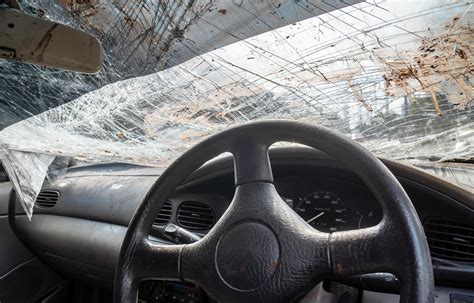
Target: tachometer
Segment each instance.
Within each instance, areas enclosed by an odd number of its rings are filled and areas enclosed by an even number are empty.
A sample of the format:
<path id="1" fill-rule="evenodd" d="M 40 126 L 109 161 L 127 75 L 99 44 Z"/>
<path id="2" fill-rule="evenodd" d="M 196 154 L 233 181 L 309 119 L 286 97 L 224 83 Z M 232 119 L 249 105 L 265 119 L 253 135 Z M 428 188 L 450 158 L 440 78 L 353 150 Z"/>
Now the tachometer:
<path id="1" fill-rule="evenodd" d="M 339 197 L 332 193 L 324 191 L 317 191 L 303 198 L 298 199 L 295 204 L 295 210 L 305 221 L 318 230 L 325 232 L 333 232 L 343 230 L 346 222 L 346 210 L 343 202 Z"/>

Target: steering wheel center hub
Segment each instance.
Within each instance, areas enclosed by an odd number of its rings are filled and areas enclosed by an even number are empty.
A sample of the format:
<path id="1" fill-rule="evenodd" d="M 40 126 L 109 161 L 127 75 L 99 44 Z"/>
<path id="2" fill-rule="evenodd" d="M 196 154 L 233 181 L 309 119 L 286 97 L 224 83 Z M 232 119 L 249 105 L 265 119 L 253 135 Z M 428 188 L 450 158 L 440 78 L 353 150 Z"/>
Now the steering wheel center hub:
<path id="1" fill-rule="evenodd" d="M 253 221 L 249 221 L 234 226 L 221 237 L 217 246 L 215 262 L 216 268 L 222 281 L 229 287 L 235 290 L 242 291 L 251 291 L 256 289 L 268 282 L 275 272 L 280 262 L 280 247 L 278 239 L 273 231 L 268 227 L 261 223 Z"/>

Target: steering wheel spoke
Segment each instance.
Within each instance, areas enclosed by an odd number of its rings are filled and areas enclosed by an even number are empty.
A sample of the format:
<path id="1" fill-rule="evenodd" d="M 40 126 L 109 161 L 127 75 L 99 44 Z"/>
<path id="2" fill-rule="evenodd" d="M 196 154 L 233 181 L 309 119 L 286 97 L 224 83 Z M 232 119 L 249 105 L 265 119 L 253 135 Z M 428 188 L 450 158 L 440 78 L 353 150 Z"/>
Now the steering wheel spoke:
<path id="1" fill-rule="evenodd" d="M 397 251 L 391 251 L 387 249 L 395 239 L 394 235 L 387 231 L 386 225 L 382 223 L 376 226 L 364 229 L 336 232 L 331 234 L 329 243 L 332 269 L 335 277 L 356 275 L 368 273 L 382 272 L 397 273 L 398 259 Z"/>
<path id="2" fill-rule="evenodd" d="M 253 137 L 249 137 L 244 137 L 236 141 L 237 142 L 232 148 L 232 152 L 234 159 L 235 182 L 236 186 L 248 183 L 257 182 L 273 182 L 273 176 L 268 153 L 269 143 L 265 142 L 256 142 Z"/>
<path id="3" fill-rule="evenodd" d="M 181 253 L 184 245 L 169 245 L 157 244 L 148 240 L 145 240 L 144 248 L 140 255 L 136 256 L 136 266 L 138 269 L 135 274 L 136 278 L 140 280 L 156 279 L 159 280 L 181 280 L 180 263 Z"/>

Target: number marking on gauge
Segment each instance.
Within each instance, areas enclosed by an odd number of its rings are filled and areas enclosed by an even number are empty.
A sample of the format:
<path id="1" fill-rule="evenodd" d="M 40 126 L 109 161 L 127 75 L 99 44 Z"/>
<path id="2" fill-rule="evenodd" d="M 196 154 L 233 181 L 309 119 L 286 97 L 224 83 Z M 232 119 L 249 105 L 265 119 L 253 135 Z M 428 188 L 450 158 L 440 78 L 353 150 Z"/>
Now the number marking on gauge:
<path id="1" fill-rule="evenodd" d="M 318 191 L 295 200 L 295 209 L 306 222 L 317 229 L 324 232 L 332 232 L 344 229 L 346 222 L 346 209 L 342 200 L 333 193 L 325 191 Z"/>

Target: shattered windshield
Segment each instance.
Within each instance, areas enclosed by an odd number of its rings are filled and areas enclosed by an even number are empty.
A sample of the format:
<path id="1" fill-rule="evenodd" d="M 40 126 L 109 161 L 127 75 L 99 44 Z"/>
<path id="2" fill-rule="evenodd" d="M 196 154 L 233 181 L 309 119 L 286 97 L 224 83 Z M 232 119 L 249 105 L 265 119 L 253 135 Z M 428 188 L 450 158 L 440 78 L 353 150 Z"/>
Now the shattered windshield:
<path id="1" fill-rule="evenodd" d="M 27 1 L 24 6 L 37 13 L 39 6 L 44 16 L 95 33 L 103 43 L 105 59 L 104 68 L 98 75 L 83 75 L 1 61 L 0 66 L 4 71 L 0 76 L 3 121 L 26 119 L 4 129 L 0 134 L 0 141 L 4 149 L 4 163 L 10 175 L 16 175 L 27 201 L 35 198 L 32 178 L 41 184 L 57 155 L 87 162 L 119 161 L 165 167 L 181 153 L 206 136 L 233 125 L 261 119 L 291 119 L 325 126 L 343 133 L 362 144 L 377 155 L 414 164 L 437 173 L 440 168 L 434 164 L 447 161 L 470 162 L 474 156 L 473 69 L 473 10 L 470 1 L 296 1 L 263 1 L 256 3 L 223 0 L 214 2 L 200 1 L 181 1 L 171 4 L 154 1 L 120 1 L 108 3 L 86 1 L 82 4 L 52 3 L 45 1 Z M 444 170 L 442 176 L 465 186 L 472 185 L 472 173 L 461 182 Z M 34 166 L 38 176 L 24 177 Z M 31 117 L 42 108 L 50 110 Z M 471 169 L 471 164 L 466 164 L 458 169 Z"/>

